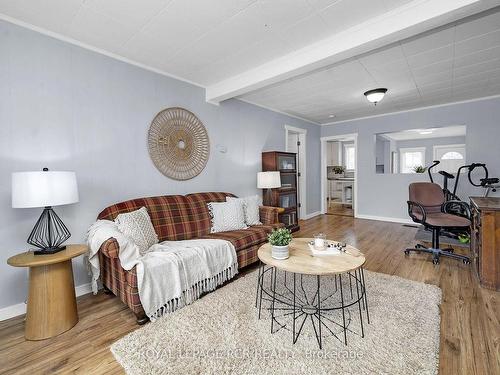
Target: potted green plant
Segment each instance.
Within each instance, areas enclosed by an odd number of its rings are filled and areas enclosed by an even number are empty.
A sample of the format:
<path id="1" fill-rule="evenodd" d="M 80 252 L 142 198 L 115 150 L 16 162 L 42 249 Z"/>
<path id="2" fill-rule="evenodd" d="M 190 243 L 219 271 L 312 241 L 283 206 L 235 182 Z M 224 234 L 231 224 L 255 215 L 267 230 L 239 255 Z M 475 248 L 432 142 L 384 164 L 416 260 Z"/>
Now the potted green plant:
<path id="1" fill-rule="evenodd" d="M 289 251 L 288 246 L 292 239 L 291 231 L 285 228 L 280 228 L 278 229 L 274 229 L 268 236 L 268 240 L 272 247 L 272 254 L 271 254 L 273 258 L 282 260 L 289 258 Z"/>
<path id="2" fill-rule="evenodd" d="M 426 167 L 420 166 L 414 166 L 413 169 L 414 172 L 417 173 L 425 173 L 427 169 Z"/>

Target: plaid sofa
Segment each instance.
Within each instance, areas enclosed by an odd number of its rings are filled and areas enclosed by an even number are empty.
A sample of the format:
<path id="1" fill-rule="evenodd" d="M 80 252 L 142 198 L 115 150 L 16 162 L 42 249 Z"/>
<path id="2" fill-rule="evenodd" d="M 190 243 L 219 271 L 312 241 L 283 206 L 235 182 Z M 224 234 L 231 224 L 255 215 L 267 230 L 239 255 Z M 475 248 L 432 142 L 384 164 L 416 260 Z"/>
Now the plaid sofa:
<path id="1" fill-rule="evenodd" d="M 142 207 L 146 207 L 160 241 L 171 240 L 184 240 L 204 238 L 214 238 L 228 240 L 236 247 L 239 269 L 258 261 L 257 252 L 259 247 L 267 241 L 267 234 L 275 228 L 282 226 L 278 220 L 279 208 L 263 206 L 260 207 L 260 218 L 263 225 L 252 226 L 247 229 L 216 233 L 210 233 L 211 222 L 207 202 L 224 202 L 227 196 L 235 197 L 233 194 L 220 192 L 209 192 L 184 195 L 175 195 L 152 197 L 135 199 L 115 204 L 106 208 L 98 215 L 98 219 L 114 220 L 118 214 L 133 211 Z M 145 314 L 138 294 L 136 270 L 127 271 L 122 268 L 118 257 L 119 245 L 113 237 L 102 243 L 99 254 L 101 273 L 101 279 L 104 287 L 120 298 L 134 313 L 139 321 L 145 321 Z"/>

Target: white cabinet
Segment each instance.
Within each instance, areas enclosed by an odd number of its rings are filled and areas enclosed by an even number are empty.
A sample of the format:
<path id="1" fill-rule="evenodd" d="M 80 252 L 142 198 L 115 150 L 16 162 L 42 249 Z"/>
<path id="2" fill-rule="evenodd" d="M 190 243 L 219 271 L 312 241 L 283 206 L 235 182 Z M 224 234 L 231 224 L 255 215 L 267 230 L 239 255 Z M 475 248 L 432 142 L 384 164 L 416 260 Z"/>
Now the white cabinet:
<path id="1" fill-rule="evenodd" d="M 327 154 L 327 166 L 331 166 L 342 165 L 340 164 L 339 155 L 339 151 L 340 143 L 335 141 L 336 142 L 327 142 L 327 148 L 326 146 Z"/>

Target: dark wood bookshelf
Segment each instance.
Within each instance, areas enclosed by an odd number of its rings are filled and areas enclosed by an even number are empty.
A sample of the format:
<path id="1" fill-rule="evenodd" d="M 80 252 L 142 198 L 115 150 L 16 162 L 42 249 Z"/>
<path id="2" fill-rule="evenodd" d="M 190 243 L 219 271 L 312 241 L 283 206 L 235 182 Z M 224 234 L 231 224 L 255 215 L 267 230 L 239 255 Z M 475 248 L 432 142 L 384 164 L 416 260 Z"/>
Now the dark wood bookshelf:
<path id="1" fill-rule="evenodd" d="M 295 153 L 275 151 L 262 152 L 262 171 L 279 171 L 281 179 L 282 187 L 273 189 L 269 195 L 265 194 L 263 202 L 264 205 L 283 208 L 284 212 L 279 215 L 280 222 L 293 232 L 300 230 L 298 223 L 299 217 L 299 207 L 297 189 L 298 178 L 296 169 L 297 163 L 297 158 Z"/>

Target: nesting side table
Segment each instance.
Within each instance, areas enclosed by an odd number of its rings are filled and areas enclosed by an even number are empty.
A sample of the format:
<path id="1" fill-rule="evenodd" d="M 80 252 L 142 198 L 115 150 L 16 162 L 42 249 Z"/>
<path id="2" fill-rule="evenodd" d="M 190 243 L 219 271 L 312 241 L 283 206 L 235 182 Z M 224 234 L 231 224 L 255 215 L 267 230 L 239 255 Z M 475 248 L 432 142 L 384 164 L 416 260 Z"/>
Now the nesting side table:
<path id="1" fill-rule="evenodd" d="M 67 245 L 65 250 L 49 255 L 34 255 L 33 251 L 25 252 L 11 257 L 6 261 L 10 265 L 16 267 L 29 267 L 29 288 L 25 328 L 25 339 L 30 340 L 43 340 L 60 334 L 70 329 L 78 323 L 78 317 L 74 284 L 72 266 L 72 259 L 87 252 L 87 245 Z"/>

